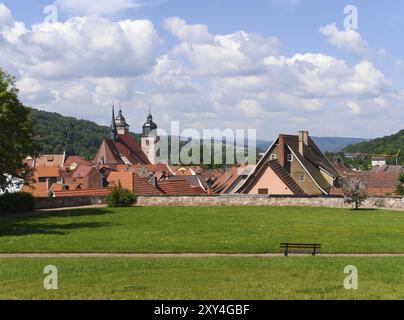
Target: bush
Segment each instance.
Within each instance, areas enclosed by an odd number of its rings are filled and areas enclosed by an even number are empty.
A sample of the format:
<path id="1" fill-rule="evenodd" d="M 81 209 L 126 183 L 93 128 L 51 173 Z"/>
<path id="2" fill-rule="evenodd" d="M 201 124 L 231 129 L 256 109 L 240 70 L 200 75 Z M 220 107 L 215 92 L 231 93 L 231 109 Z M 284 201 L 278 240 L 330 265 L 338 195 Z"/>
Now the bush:
<path id="1" fill-rule="evenodd" d="M 130 207 L 134 204 L 135 200 L 135 196 L 134 195 L 130 190 L 122 188 L 121 184 L 119 182 L 119 185 L 114 187 L 111 191 L 111 193 L 107 196 L 106 201 L 107 205 L 110 207 Z"/>
<path id="2" fill-rule="evenodd" d="M 0 196 L 0 213 L 9 213 L 30 212 L 35 209 L 35 198 L 29 193 L 25 193 L 22 192 L 18 193 L 6 193 Z"/>
<path id="3" fill-rule="evenodd" d="M 402 173 L 398 176 L 396 190 L 397 195 L 404 195 L 404 173 Z"/>

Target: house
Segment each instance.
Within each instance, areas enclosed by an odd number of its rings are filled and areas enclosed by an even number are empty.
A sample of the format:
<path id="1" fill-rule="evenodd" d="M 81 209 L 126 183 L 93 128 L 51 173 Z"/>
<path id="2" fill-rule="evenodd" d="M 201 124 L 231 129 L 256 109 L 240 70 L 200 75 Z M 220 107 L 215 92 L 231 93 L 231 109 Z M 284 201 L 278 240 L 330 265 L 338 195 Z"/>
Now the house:
<path id="1" fill-rule="evenodd" d="M 91 163 L 81 156 L 77 156 L 71 155 L 72 156 L 67 156 L 64 163 L 64 168 L 70 171 L 74 171 L 79 165 L 87 165 L 87 166 L 91 165 Z"/>
<path id="2" fill-rule="evenodd" d="M 120 165 L 126 165 L 130 166 L 140 164 L 150 164 L 149 160 L 137 142 L 132 136 L 129 131 L 129 126 L 126 121 L 120 109 L 117 117 L 115 117 L 114 108 L 113 107 L 112 114 L 111 135 L 110 139 L 104 138 L 93 162 L 97 164 L 106 165 L 113 167 Z"/>
<path id="3" fill-rule="evenodd" d="M 384 156 L 373 156 L 371 159 L 372 168 L 373 167 L 381 167 L 386 165 L 387 164 L 386 157 Z"/>
<path id="4" fill-rule="evenodd" d="M 246 194 L 279 195 L 330 195 L 332 189 L 339 184 L 340 175 L 333 165 L 310 137 L 308 131 L 300 131 L 298 135 L 290 135 L 280 134 L 261 159 L 253 171 L 244 182 L 237 190 L 238 193 Z"/>
<path id="5" fill-rule="evenodd" d="M 241 186 L 242 186 L 253 170 L 255 166 L 245 166 L 243 165 L 238 167 L 234 166 L 225 171 L 222 175 L 218 177 L 212 185 L 210 189 L 212 193 L 217 194 L 229 194 L 236 193 Z"/>
<path id="6" fill-rule="evenodd" d="M 179 180 L 164 180 L 159 182 L 155 177 L 151 178 L 147 178 L 139 176 L 133 172 L 128 171 L 126 172 L 112 172 L 108 178 L 109 187 L 120 185 L 124 188 L 130 190 L 136 195 L 203 195 L 207 193 L 199 186 L 193 186 L 187 179 Z"/>
<path id="7" fill-rule="evenodd" d="M 32 167 L 57 167 L 61 168 L 64 166 L 66 154 L 65 156 L 65 152 L 64 154 L 45 154 L 33 159 L 30 157 L 26 158 L 27 163 L 31 163 Z"/>

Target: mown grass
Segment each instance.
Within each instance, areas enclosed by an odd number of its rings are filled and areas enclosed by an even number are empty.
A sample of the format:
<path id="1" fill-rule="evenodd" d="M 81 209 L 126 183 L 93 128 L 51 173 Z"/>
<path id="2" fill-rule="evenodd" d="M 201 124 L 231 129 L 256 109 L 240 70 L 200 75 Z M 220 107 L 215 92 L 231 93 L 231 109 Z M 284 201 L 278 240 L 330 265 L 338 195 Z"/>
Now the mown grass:
<path id="1" fill-rule="evenodd" d="M 320 242 L 323 246 L 323 252 L 332 253 L 404 253 L 404 212 L 377 210 L 362 210 L 357 212 L 346 209 L 295 207 L 135 207 L 124 209 L 97 208 L 33 214 L 29 216 L 24 215 L 0 217 L 0 253 L 21 252 L 168 252 L 176 253 L 185 252 L 259 253 L 278 252 L 280 242 Z"/>
<path id="2" fill-rule="evenodd" d="M 0 260 L 0 299 L 171 299 L 280 299 L 404 299 L 404 257 L 356 258 L 293 257 L 287 258 L 227 258 L 81 258 L 67 259 L 16 258 Z M 347 290 L 342 286 L 346 275 L 343 268 L 348 265 L 355 265 L 359 272 L 359 290 Z M 55 265 L 58 269 L 58 290 L 45 290 L 43 284 L 45 276 L 43 270 L 46 265 Z"/>

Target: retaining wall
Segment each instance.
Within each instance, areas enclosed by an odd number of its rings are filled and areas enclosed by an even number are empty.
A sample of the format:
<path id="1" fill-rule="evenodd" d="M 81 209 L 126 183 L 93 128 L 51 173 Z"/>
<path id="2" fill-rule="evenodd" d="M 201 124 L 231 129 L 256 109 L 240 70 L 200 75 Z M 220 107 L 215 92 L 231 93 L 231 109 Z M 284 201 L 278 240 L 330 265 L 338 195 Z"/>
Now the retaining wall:
<path id="1" fill-rule="evenodd" d="M 223 195 L 219 196 L 136 196 L 136 204 L 142 206 L 303 206 L 326 207 L 342 208 L 351 206 L 344 204 L 343 197 L 304 197 L 282 196 L 269 196 L 231 195 Z M 105 204 L 105 197 L 97 196 L 91 197 L 77 197 L 55 198 L 36 198 L 37 209 L 45 209 Z M 404 197 L 370 197 L 365 202 L 363 207 L 368 208 L 379 208 L 404 209 Z"/>

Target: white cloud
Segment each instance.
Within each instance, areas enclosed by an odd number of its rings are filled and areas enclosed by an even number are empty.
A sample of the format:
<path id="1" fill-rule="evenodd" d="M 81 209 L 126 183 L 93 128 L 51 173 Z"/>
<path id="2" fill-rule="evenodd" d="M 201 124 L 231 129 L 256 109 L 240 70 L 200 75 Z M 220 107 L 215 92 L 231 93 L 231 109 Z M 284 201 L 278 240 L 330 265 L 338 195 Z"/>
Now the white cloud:
<path id="1" fill-rule="evenodd" d="M 184 57 L 190 64 L 190 68 L 197 74 L 207 76 L 218 76 L 258 73 L 262 67 L 262 63 L 264 58 L 269 55 L 273 55 L 278 53 L 280 44 L 279 40 L 275 38 L 266 38 L 258 34 L 248 33 L 244 31 L 240 31 L 225 35 L 213 35 L 209 33 L 207 27 L 203 25 L 189 25 L 182 19 L 176 17 L 172 17 L 165 20 L 164 27 L 181 41 L 179 45 L 172 50 L 171 54 L 176 57 Z"/>
<path id="2" fill-rule="evenodd" d="M 13 18 L 10 10 L 5 5 L 3 2 L 0 2 L 0 30 L 7 26 L 11 25 L 13 21 Z"/>
<path id="3" fill-rule="evenodd" d="M 319 53 L 294 53 L 282 56 L 279 39 L 241 30 L 226 34 L 212 34 L 204 24 L 189 24 L 179 17 L 172 17 L 163 21 L 163 25 L 178 41 L 172 48 L 166 49 L 160 46 L 160 38 L 151 22 L 147 20 L 134 20 L 114 21 L 94 15 L 72 18 L 64 22 L 26 26 L 22 22 L 12 21 L 0 31 L 0 65 L 17 76 L 22 99 L 26 104 L 43 109 L 97 121 L 108 125 L 110 118 L 110 106 L 113 100 L 121 101 L 125 114 L 133 130 L 139 131 L 150 103 L 159 127 L 167 128 L 170 120 L 181 120 L 181 127 L 217 128 L 256 128 L 261 138 L 281 132 L 294 132 L 300 129 L 316 130 L 315 134 L 344 135 L 363 135 L 358 124 L 353 125 L 353 118 L 374 116 L 382 120 L 388 112 L 395 111 L 394 126 L 400 126 L 403 98 L 391 94 L 391 83 L 373 63 L 365 60 L 352 65 L 343 60 Z M 368 119 L 365 125 L 371 127 L 372 123 Z"/>
<path id="4" fill-rule="evenodd" d="M 73 18 L 63 23 L 44 23 L 33 25 L 31 30 L 27 30 L 21 22 L 16 22 L 13 28 L 6 28 L 2 34 L 9 44 L 8 50 L 0 50 L 0 55 L 12 55 L 14 64 L 30 77 L 56 79 L 90 77 L 136 76 L 145 73 L 154 66 L 160 40 L 151 22 L 147 20 L 128 20 L 117 22 L 112 22 L 106 19 L 94 16 Z"/>
<path id="5" fill-rule="evenodd" d="M 118 12 L 139 7 L 142 3 L 138 0 L 116 0 L 112 1 L 108 0 L 57 0 L 55 4 L 61 8 L 61 9 L 73 14 L 86 15 L 96 14 L 101 15 L 111 15 Z"/>
<path id="6" fill-rule="evenodd" d="M 345 30 L 339 31 L 335 23 L 320 27 L 320 32 L 325 36 L 326 36 L 328 41 L 331 45 L 348 52 L 356 56 L 360 57 L 364 57 L 368 52 L 368 46 L 366 42 L 362 39 L 360 34 L 356 31 L 352 29 Z"/>
<path id="7" fill-rule="evenodd" d="M 347 103 L 347 107 L 351 110 L 352 114 L 355 114 L 356 115 L 360 113 L 361 112 L 361 108 L 359 104 L 355 101 L 348 101 Z"/>

